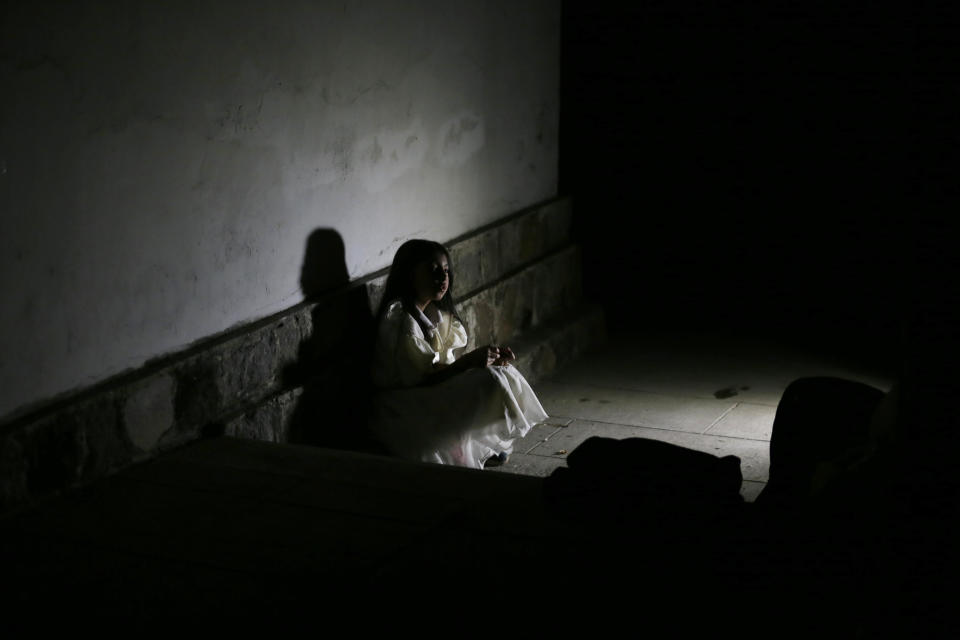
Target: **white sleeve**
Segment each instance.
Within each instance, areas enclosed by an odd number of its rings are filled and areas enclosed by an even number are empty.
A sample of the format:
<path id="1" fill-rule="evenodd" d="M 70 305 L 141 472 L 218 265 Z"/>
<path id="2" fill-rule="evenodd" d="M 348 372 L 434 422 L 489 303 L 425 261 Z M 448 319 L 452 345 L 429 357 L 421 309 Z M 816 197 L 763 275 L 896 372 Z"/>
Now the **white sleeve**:
<path id="1" fill-rule="evenodd" d="M 389 309 L 382 319 L 379 329 L 374 369 L 372 373 L 375 384 L 382 388 L 391 388 L 418 385 L 424 376 L 433 370 L 433 364 L 439 356 L 425 339 L 416 322 L 402 308 L 397 301 Z"/>
<path id="2" fill-rule="evenodd" d="M 414 386 L 422 382 L 423 378 L 433 371 L 433 364 L 439 360 L 439 355 L 423 337 L 414 332 L 404 331 L 397 343 L 396 357 L 397 369 L 401 383 L 405 386 Z"/>

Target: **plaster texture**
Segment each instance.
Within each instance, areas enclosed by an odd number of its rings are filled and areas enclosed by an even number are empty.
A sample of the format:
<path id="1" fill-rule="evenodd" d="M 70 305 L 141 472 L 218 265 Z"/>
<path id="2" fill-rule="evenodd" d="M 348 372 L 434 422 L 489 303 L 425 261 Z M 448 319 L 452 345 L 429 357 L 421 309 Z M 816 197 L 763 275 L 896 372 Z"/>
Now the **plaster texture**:
<path id="1" fill-rule="evenodd" d="M 0 419 L 22 415 L 55 396 L 89 385 L 237 326 L 286 310 L 304 299 L 299 280 L 306 237 L 317 228 L 333 229 L 343 240 L 346 275 L 353 280 L 387 267 L 398 245 L 413 237 L 452 239 L 557 193 L 560 3 L 555 0 L 438 2 L 338 1 L 264 3 L 105 1 L 60 4 L 43 0 L 7 8 L 0 31 L 0 207 L 0 283 L 6 303 L 0 322 Z M 191 400 L 178 397 L 177 412 L 191 412 Z M 251 373 L 246 363 L 238 362 L 237 377 Z"/>

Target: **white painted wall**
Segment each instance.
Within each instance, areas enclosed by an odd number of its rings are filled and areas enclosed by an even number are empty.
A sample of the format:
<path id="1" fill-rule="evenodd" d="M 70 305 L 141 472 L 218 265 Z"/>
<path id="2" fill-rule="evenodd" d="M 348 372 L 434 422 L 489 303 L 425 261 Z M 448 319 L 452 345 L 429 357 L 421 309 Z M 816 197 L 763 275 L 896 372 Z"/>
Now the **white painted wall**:
<path id="1" fill-rule="evenodd" d="M 290 307 L 302 299 L 298 280 L 307 236 L 317 227 L 330 227 L 342 234 L 351 278 L 387 266 L 399 244 L 412 236 L 447 240 L 556 193 L 559 60 L 559 0 L 358 1 L 262 2 L 26 2 L 4 10 L 0 53 L 0 263 L 3 302 L 0 320 L 0 416 L 10 416 L 41 400 L 89 384 L 226 329 Z"/>

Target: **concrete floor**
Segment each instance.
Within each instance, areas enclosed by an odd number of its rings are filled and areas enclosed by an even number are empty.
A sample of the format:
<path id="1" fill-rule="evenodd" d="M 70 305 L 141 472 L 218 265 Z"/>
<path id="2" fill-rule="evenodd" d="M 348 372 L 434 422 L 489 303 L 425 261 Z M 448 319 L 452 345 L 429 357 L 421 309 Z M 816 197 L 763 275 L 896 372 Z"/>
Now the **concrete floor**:
<path id="1" fill-rule="evenodd" d="M 515 444 L 513 456 L 497 471 L 546 477 L 558 466 L 566 466 L 565 457 L 589 436 L 618 438 L 639 437 L 657 439 L 720 456 L 735 455 L 740 458 L 743 477 L 742 496 L 751 502 L 767 483 L 769 444 L 777 404 L 789 382 L 805 376 L 835 376 L 863 382 L 888 392 L 892 380 L 884 374 L 825 352 L 817 353 L 764 339 L 721 335 L 658 333 L 650 334 L 611 335 L 606 343 L 534 387 L 551 420 L 535 428 Z"/>
<path id="2" fill-rule="evenodd" d="M 809 375 L 837 375 L 886 388 L 890 381 L 836 360 L 763 342 L 676 335 L 616 337 L 534 387 L 552 418 L 519 442 L 507 465 L 491 472 L 404 461 L 371 454 L 222 437 L 198 441 L 63 496 L 0 518 L 0 564 L 6 573 L 0 595 L 11 614 L 0 618 L 0 631 L 83 621 L 127 629 L 200 620 L 223 626 L 287 620 L 359 621 L 350 605 L 361 602 L 393 603 L 406 614 L 430 601 L 432 611 L 447 612 L 462 623 L 464 591 L 496 597 L 498 620 L 532 624 L 541 633 L 545 619 L 566 630 L 574 615 L 587 622 L 618 615 L 633 620 L 638 610 L 647 629 L 657 620 L 669 631 L 652 637 L 677 637 L 677 623 L 713 629 L 723 620 L 733 631 L 765 611 L 769 622 L 794 613 L 793 580 L 841 612 L 852 611 L 847 628 L 860 622 L 846 602 L 842 573 L 808 573 L 792 546 L 780 548 L 777 536 L 764 534 L 767 544 L 758 551 L 751 539 L 759 529 L 751 511 L 733 539 L 693 526 L 685 536 L 668 533 L 653 517 L 648 526 L 606 527 L 544 500 L 545 476 L 566 463 L 566 455 L 590 435 L 657 438 L 716 454 L 740 456 L 746 497 L 756 496 L 766 480 L 768 441 L 778 399 L 791 380 Z M 808 620 L 817 629 L 830 627 L 830 614 Z M 821 597 L 827 587 L 840 596 Z M 400 618 L 382 616 L 392 626 Z"/>

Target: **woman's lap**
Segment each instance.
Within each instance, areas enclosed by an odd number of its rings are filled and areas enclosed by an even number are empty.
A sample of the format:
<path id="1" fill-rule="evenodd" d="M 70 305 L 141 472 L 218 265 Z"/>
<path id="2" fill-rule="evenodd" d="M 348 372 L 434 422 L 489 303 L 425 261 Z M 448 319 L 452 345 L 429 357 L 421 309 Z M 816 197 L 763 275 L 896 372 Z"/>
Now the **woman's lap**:
<path id="1" fill-rule="evenodd" d="M 538 421 L 547 417 L 529 386 L 518 371 L 507 371 L 508 367 L 488 367 L 468 370 L 436 385 L 382 392 L 378 398 L 379 409 L 375 429 L 388 447 L 402 457 L 435 460 L 434 452 L 460 447 L 487 453 L 508 449 L 512 440 L 525 434 L 530 425 L 528 420 Z"/>

